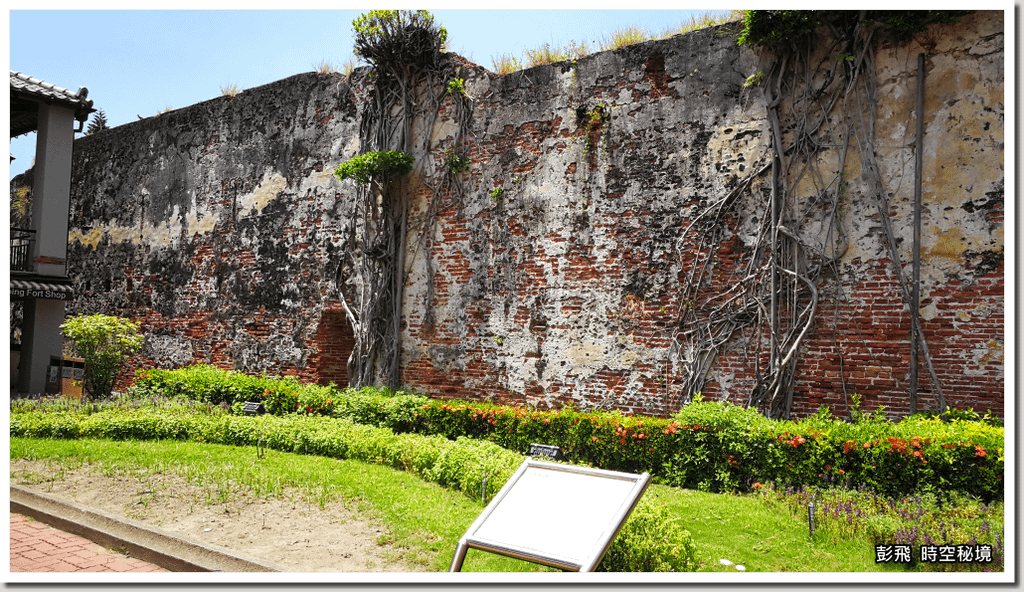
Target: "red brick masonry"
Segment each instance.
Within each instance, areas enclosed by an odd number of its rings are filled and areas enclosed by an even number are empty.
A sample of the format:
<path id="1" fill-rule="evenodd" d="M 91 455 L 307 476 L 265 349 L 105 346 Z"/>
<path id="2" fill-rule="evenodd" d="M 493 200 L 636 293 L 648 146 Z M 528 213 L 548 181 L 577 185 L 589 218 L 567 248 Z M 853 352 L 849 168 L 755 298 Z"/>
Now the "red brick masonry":
<path id="1" fill-rule="evenodd" d="M 79 536 L 63 532 L 19 514 L 10 513 L 10 572 L 166 572 L 167 570 L 147 562 L 116 553 Z"/>

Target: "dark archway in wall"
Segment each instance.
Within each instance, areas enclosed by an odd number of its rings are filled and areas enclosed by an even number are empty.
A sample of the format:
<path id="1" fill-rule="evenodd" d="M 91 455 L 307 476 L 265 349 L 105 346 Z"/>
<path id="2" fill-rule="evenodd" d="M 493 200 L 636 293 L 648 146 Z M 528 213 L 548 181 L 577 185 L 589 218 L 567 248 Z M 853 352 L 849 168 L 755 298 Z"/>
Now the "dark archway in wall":
<path id="1" fill-rule="evenodd" d="M 331 382 L 340 387 L 348 386 L 349 380 L 347 369 L 348 360 L 355 344 L 355 339 L 350 325 L 345 317 L 345 313 L 340 310 L 325 310 L 321 317 L 314 339 L 319 355 L 314 367 L 317 384 L 326 385 Z"/>

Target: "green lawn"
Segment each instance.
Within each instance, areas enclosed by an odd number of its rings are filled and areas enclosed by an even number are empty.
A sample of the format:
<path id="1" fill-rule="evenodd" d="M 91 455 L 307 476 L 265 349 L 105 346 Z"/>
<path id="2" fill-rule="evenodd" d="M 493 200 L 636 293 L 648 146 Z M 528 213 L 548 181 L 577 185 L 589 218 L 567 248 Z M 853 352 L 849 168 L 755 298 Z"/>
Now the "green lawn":
<path id="1" fill-rule="evenodd" d="M 62 467 L 89 465 L 91 469 L 108 474 L 133 473 L 140 477 L 159 472 L 178 474 L 211 490 L 210 500 L 222 500 L 242 488 L 257 496 L 279 496 L 287 489 L 298 488 L 311 504 L 343 499 L 362 512 L 384 523 L 391 534 L 393 546 L 426 571 L 446 571 L 458 541 L 484 508 L 481 502 L 389 467 L 360 462 L 269 451 L 259 459 L 255 448 L 168 441 L 51 440 L 11 438 L 10 457 L 49 460 L 58 478 Z M 745 566 L 747 572 L 862 572 L 887 570 L 884 565 L 874 564 L 874 549 L 866 539 L 851 537 L 835 538 L 819 533 L 811 541 L 805 517 L 796 517 L 783 505 L 770 506 L 755 496 L 723 495 L 652 485 L 646 495 L 658 497 L 694 536 L 702 571 L 736 571 L 735 566 L 720 564 L 720 558 Z M 462 571 L 505 572 L 547 570 L 540 566 L 470 549 Z M 573 506 L 571 500 L 565 500 L 567 510 Z"/>

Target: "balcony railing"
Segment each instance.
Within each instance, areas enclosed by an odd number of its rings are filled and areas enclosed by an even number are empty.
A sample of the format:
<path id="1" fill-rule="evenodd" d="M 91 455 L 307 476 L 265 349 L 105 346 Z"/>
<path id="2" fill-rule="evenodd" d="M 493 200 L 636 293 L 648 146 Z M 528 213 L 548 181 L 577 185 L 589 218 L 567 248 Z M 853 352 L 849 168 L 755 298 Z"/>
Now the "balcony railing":
<path id="1" fill-rule="evenodd" d="M 36 231 L 28 229 L 11 228 L 10 244 L 11 248 L 10 270 L 13 271 L 27 272 L 32 271 L 32 262 L 30 259 L 31 247 Z"/>

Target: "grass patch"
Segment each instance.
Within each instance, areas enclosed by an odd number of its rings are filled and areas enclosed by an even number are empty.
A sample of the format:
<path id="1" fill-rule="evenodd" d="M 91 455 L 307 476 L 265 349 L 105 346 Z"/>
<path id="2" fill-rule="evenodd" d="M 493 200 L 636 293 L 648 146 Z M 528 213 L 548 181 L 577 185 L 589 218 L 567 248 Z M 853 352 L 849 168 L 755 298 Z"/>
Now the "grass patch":
<path id="1" fill-rule="evenodd" d="M 333 62 L 324 58 L 313 65 L 314 70 L 317 74 L 324 75 L 333 75 L 339 73 Z"/>
<path id="2" fill-rule="evenodd" d="M 737 571 L 732 565 L 723 565 L 720 560 L 725 559 L 750 571 L 765 572 L 867 572 L 886 571 L 884 564 L 874 564 L 874 548 L 863 536 L 844 539 L 833 545 L 831 540 L 811 541 L 807 521 L 780 507 L 771 507 L 756 496 L 746 495 L 713 494 L 654 485 L 650 492 L 658 496 L 673 515 L 684 517 L 684 523 L 697 543 L 702 571 L 725 572 Z"/>
<path id="3" fill-rule="evenodd" d="M 634 25 L 624 26 L 605 36 L 599 44 L 597 51 L 608 51 L 652 40 L 665 39 L 673 36 L 730 22 L 743 21 L 745 10 L 732 10 L 730 11 L 708 11 L 693 15 L 675 27 L 670 27 L 657 34 Z M 492 70 L 500 76 L 528 68 L 581 58 L 596 52 L 585 42 L 570 41 L 566 46 L 561 47 L 546 43 L 536 49 L 525 50 L 523 61 L 507 53 L 492 57 Z"/>
<path id="4" fill-rule="evenodd" d="M 614 31 L 606 37 L 601 44 L 601 50 L 605 51 L 618 49 L 622 47 L 655 39 L 656 37 L 639 27 L 635 26 L 628 26 Z"/>
<path id="5" fill-rule="evenodd" d="M 689 33 L 698 30 L 731 22 L 741 22 L 744 18 L 746 10 L 731 10 L 729 11 L 710 11 L 697 14 L 693 14 L 686 20 L 681 22 L 678 27 L 665 31 L 660 38 L 665 38 L 676 35 Z"/>
<path id="6" fill-rule="evenodd" d="M 562 47 L 553 46 L 549 43 L 543 44 L 540 48 L 533 50 L 526 50 L 526 67 L 531 68 L 537 66 L 560 62 L 565 60 L 581 58 L 592 53 L 586 42 L 577 43 L 571 40 L 566 46 Z"/>
<path id="7" fill-rule="evenodd" d="M 425 571 L 446 571 L 458 540 L 483 509 L 483 504 L 454 491 L 426 482 L 409 473 L 361 462 L 270 451 L 258 459 L 255 448 L 172 441 L 57 440 L 10 438 L 11 459 L 47 460 L 55 466 L 76 467 L 86 465 L 108 474 L 132 474 L 137 480 L 158 471 L 180 475 L 217 493 L 212 498 L 235 495 L 242 489 L 258 496 L 279 496 L 284 489 L 299 488 L 310 505 L 343 499 L 362 512 L 386 525 L 394 544 L 408 560 L 418 561 Z M 655 497 L 693 536 L 701 562 L 700 571 L 735 571 L 735 567 L 719 564 L 721 558 L 745 566 L 747 571 L 881 571 L 885 568 L 875 564 L 873 550 L 864 538 L 851 537 L 837 543 L 810 540 L 806 525 L 785 506 L 768 506 L 756 495 L 716 494 L 652 485 L 646 497 Z M 545 567 L 470 549 L 463 570 L 482 572 L 550 571 Z"/>

